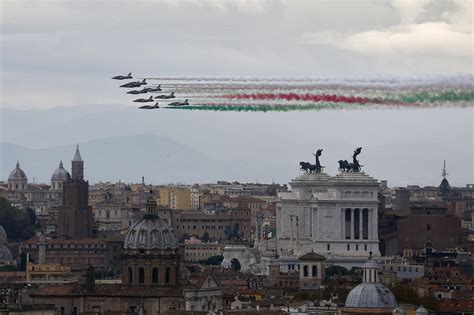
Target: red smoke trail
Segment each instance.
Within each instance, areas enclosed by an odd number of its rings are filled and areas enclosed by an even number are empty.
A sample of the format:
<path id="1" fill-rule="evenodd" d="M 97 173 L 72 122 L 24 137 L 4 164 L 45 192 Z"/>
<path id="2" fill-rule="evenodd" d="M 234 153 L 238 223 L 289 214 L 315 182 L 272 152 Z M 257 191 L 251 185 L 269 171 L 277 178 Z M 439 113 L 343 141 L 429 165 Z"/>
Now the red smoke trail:
<path id="1" fill-rule="evenodd" d="M 357 103 L 362 104 L 366 103 L 377 104 L 382 104 L 393 103 L 390 101 L 377 98 L 372 98 L 352 96 L 329 95 L 321 94 L 322 95 L 314 94 L 303 94 L 289 93 L 283 94 L 261 93 L 257 93 L 253 94 L 236 94 L 217 96 L 215 96 L 220 98 L 237 99 L 242 99 L 265 100 L 285 100 L 289 101 L 293 100 L 302 101 L 323 102 L 346 103 Z"/>

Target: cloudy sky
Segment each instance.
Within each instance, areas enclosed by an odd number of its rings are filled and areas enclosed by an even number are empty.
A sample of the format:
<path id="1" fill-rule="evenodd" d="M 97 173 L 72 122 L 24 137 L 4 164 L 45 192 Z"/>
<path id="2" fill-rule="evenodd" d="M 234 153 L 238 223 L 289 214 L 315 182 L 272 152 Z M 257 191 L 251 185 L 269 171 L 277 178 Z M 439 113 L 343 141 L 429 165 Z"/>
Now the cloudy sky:
<path id="1" fill-rule="evenodd" d="M 45 107 L 119 101 L 117 93 L 103 83 L 103 78 L 118 73 L 132 72 L 147 75 L 273 76 L 308 77 L 414 76 L 465 73 L 473 73 L 473 0 L 370 0 L 346 1 L 224 0 L 110 1 L 43 1 L 3 0 L 1 4 L 1 29 L 2 105 L 8 107 Z"/>
<path id="2" fill-rule="evenodd" d="M 110 76 L 129 73 L 146 76 L 316 77 L 320 78 L 427 77 L 474 74 L 473 0 L 359 0 L 334 1 L 244 0 L 224 1 L 220 0 L 106 1 L 42 1 L 2 0 L 0 6 L 1 85 L 0 106 L 11 109 L 38 109 L 51 107 L 111 104 L 127 105 Z M 358 139 L 348 139 L 347 135 L 355 131 L 344 128 L 353 124 L 354 117 L 363 120 L 365 126 L 360 126 L 364 144 L 378 146 L 409 141 L 440 144 L 451 140 L 449 154 L 437 156 L 432 178 L 425 183 L 438 183 L 440 166 L 443 159 L 452 160 L 460 156 L 467 158 L 463 161 L 473 161 L 473 109 L 451 109 L 393 113 L 371 111 L 337 115 L 321 112 L 255 116 L 248 112 L 233 115 L 185 113 L 186 124 L 176 120 L 177 131 L 148 128 L 148 132 L 167 136 L 198 149 L 201 145 L 185 136 L 196 131 L 192 119 L 209 119 L 209 124 L 220 121 L 219 129 L 230 125 L 241 126 L 238 133 L 225 129 L 226 142 L 211 128 L 200 136 L 204 139 L 214 132 L 213 141 L 221 142 L 223 153 L 227 143 L 235 158 L 262 160 L 271 148 L 278 146 L 284 151 L 293 150 L 292 141 L 297 141 L 301 126 L 317 118 L 319 138 L 324 130 L 331 130 L 327 141 L 344 141 L 359 145 Z M 246 141 L 228 141 L 228 139 L 268 136 L 284 125 L 286 143 L 268 141 L 260 152 L 259 145 L 253 143 L 251 154 L 245 150 Z M 462 178 L 458 183 L 474 182 L 472 166 L 453 166 L 453 172 Z M 177 115 L 162 112 L 155 119 L 171 119 Z M 388 139 L 376 131 L 385 130 L 390 135 Z M 317 127 L 308 125 L 306 132 L 310 133 Z M 223 158 L 217 151 L 212 153 L 214 158 Z M 128 130 L 117 130 L 116 134 L 127 134 Z M 315 144 L 307 142 L 311 152 Z M 104 119 L 104 130 L 109 127 Z M 410 146 L 412 151 L 419 146 Z M 403 177 L 396 182 L 403 183 Z"/>

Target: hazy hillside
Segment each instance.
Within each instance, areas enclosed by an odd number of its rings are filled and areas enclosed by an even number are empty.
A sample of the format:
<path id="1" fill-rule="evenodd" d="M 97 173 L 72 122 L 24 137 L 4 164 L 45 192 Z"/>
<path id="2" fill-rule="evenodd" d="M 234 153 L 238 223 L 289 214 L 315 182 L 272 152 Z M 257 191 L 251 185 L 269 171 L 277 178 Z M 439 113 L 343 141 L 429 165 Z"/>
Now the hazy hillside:
<path id="1" fill-rule="evenodd" d="M 350 158 L 355 147 L 362 146 L 363 150 L 359 158 L 366 172 L 378 179 L 388 179 L 390 185 L 404 185 L 408 184 L 439 185 L 443 159 L 447 161 L 450 182 L 456 186 L 474 182 L 472 140 L 467 130 L 472 129 L 472 120 L 461 109 L 384 111 L 332 111 L 277 113 L 248 113 L 196 112 L 169 110 L 143 111 L 126 105 L 85 105 L 67 108 L 56 108 L 41 110 L 2 110 L 0 132 L 1 179 L 5 180 L 18 158 L 31 180 L 35 177 L 37 181 L 47 181 L 61 158 L 69 169 L 75 146 L 79 144 L 86 163 L 86 174 L 91 181 L 108 180 L 139 181 L 142 175 L 154 183 L 210 181 L 218 179 L 285 183 L 299 174 L 298 161 L 314 161 L 312 154 L 316 148 L 324 148 L 321 161 L 330 175 L 337 174 L 337 160 Z M 423 120 L 442 127 L 443 121 L 437 121 L 441 117 L 459 120 L 448 130 L 438 127 L 423 128 Z"/>
<path id="2" fill-rule="evenodd" d="M 79 144 L 82 156 L 85 161 L 85 175 L 91 182 L 120 180 L 128 182 L 139 182 L 143 175 L 148 182 L 158 183 L 179 182 L 189 183 L 220 179 L 231 174 L 237 175 L 237 170 L 233 170 L 224 163 L 214 160 L 199 152 L 165 137 L 161 137 L 148 134 L 99 139 Z M 58 166 L 60 158 L 62 159 L 66 168 L 70 170 L 70 161 L 74 155 L 75 145 L 60 146 L 43 149 L 30 149 L 12 144 L 2 143 L 0 147 L 2 154 L 1 167 L 2 179 L 6 179 L 9 173 L 14 167 L 18 159 L 31 182 L 35 176 L 36 181 L 48 182 L 52 173 Z"/>

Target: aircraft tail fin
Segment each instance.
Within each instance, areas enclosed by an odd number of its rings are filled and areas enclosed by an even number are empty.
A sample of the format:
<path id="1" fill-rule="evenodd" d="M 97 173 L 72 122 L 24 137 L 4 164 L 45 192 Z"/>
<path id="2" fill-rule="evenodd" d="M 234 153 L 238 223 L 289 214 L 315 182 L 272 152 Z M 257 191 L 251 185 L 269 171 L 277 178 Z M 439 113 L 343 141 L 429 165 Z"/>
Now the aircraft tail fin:
<path id="1" fill-rule="evenodd" d="M 127 75 L 130 77 L 131 77 L 132 73 L 131 72 Z"/>

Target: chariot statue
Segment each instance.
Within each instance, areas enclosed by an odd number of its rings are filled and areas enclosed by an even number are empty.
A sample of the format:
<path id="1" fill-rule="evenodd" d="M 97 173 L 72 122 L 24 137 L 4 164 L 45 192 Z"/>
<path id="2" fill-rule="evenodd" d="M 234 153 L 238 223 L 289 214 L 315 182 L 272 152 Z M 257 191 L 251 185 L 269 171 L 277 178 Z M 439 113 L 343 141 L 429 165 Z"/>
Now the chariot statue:
<path id="1" fill-rule="evenodd" d="M 339 171 L 344 172 L 360 172 L 363 165 L 361 165 L 357 159 L 357 156 L 361 153 L 362 147 L 357 147 L 352 156 L 353 160 L 352 164 L 346 160 L 340 160 L 338 161 L 339 165 Z"/>
<path id="2" fill-rule="evenodd" d="M 319 149 L 313 154 L 315 157 L 315 164 L 311 164 L 310 162 L 300 162 L 300 169 L 301 171 L 305 171 L 307 173 L 321 173 L 324 167 L 320 164 L 319 157 L 321 156 L 323 149 Z"/>

